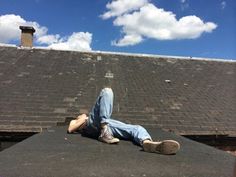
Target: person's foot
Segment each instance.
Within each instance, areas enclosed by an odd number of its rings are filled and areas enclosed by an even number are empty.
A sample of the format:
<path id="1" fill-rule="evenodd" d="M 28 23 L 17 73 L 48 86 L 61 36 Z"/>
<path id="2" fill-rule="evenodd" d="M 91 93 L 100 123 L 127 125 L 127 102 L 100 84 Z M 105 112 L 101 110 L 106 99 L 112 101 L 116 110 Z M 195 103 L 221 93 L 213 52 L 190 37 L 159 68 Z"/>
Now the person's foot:
<path id="1" fill-rule="evenodd" d="M 143 144 L 143 148 L 145 152 L 158 153 L 168 155 L 172 154 L 176 154 L 176 152 L 180 149 L 180 145 L 177 141 L 171 140 L 166 140 L 158 142 L 154 142 L 149 140 L 144 140 Z"/>
<path id="2" fill-rule="evenodd" d="M 118 138 L 114 138 L 112 134 L 109 130 L 107 125 L 105 126 L 101 129 L 101 133 L 99 137 L 98 138 L 99 141 L 110 144 L 114 144 L 119 143 L 119 139 Z"/>

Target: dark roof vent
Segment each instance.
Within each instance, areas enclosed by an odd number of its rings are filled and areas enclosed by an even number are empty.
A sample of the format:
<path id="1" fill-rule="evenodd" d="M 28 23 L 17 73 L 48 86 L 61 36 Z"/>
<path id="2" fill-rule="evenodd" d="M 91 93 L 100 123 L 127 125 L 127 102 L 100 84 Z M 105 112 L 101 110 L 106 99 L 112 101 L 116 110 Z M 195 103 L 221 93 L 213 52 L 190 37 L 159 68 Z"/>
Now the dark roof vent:
<path id="1" fill-rule="evenodd" d="M 24 47 L 33 47 L 33 34 L 35 31 L 35 30 L 33 27 L 29 26 L 21 26 L 19 27 L 21 30 L 21 45 L 19 46 Z"/>

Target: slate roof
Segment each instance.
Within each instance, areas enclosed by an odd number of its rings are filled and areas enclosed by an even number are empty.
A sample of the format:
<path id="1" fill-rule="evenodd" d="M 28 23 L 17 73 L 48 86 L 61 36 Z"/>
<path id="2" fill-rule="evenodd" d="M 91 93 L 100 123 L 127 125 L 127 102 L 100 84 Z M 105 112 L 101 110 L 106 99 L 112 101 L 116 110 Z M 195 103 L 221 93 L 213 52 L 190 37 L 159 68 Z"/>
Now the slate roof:
<path id="1" fill-rule="evenodd" d="M 14 47 L 0 47 L 0 132 L 7 132 L 11 131 L 20 132 L 39 132 L 52 126 L 59 125 L 63 125 L 66 119 L 75 116 L 80 112 L 85 112 L 89 111 L 95 100 L 98 93 L 103 86 L 111 85 L 115 94 L 114 117 L 127 123 L 140 124 L 146 127 L 157 127 L 183 135 L 219 135 L 236 136 L 236 88 L 236 62 L 203 60 L 183 59 L 163 57 L 155 57 L 109 53 L 62 51 L 39 49 L 21 49 Z"/>
<path id="2" fill-rule="evenodd" d="M 212 147 L 192 141 L 183 137 L 174 135 L 174 134 L 157 129 L 147 129 L 154 139 L 174 139 L 180 142 L 181 148 L 179 152 L 175 155 L 163 155 L 143 152 L 141 148 L 128 141 L 122 141 L 117 145 L 110 145 L 102 143 L 96 140 L 87 138 L 77 134 L 66 134 L 66 127 L 56 127 L 38 134 L 37 134 L 10 148 L 0 152 L 0 176 L 7 177 L 47 177 L 52 176 L 63 177 L 67 176 L 74 177 L 92 177 L 96 176 L 111 177 L 180 177 L 234 177 L 236 174 L 235 157 L 223 151 L 218 150 Z"/>

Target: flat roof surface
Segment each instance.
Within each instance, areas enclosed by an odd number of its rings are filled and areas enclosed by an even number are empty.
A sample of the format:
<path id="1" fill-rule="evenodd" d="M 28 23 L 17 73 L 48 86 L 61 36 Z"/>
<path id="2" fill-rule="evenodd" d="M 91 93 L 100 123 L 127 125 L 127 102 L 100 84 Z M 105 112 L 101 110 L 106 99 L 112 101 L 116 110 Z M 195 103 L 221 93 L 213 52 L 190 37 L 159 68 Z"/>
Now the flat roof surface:
<path id="1" fill-rule="evenodd" d="M 143 152 L 141 148 L 128 141 L 122 141 L 117 145 L 110 145 L 102 143 L 96 140 L 81 136 L 80 134 L 67 134 L 65 126 L 52 128 L 47 131 L 37 134 L 10 148 L 0 152 L 0 177 L 47 177 L 52 176 L 63 177 L 68 176 L 72 177 L 77 176 L 84 177 L 93 176 L 116 177 L 126 176 L 133 177 L 137 176 L 146 177 L 150 176 L 161 177 L 235 177 L 236 160 L 235 157 L 227 153 L 208 146 L 204 145 L 174 134 L 157 129 L 147 129 L 154 139 L 175 139 L 181 143 L 181 150 L 175 155 L 163 155 Z"/>

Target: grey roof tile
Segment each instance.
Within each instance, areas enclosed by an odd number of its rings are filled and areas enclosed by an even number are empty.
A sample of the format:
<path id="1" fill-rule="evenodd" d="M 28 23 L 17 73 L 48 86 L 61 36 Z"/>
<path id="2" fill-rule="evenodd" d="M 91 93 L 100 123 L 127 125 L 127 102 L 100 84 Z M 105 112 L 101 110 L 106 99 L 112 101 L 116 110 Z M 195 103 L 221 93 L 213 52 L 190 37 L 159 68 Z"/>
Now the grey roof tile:
<path id="1" fill-rule="evenodd" d="M 114 111 L 114 117 L 126 122 L 144 125 L 152 127 L 161 127 L 167 130 L 186 135 L 197 134 L 207 134 L 211 135 L 220 134 L 235 136 L 236 124 L 236 88 L 236 62 L 231 62 L 183 59 L 174 59 L 159 57 L 152 57 L 95 53 L 89 53 L 35 49 L 29 50 L 24 50 L 11 47 L 0 47 L 0 119 L 4 121 L 21 121 L 19 120 L 35 121 L 35 125 L 41 126 L 40 122 L 55 121 L 55 124 L 63 124 L 66 118 L 75 116 L 80 112 L 89 111 L 95 100 L 101 88 L 108 85 L 112 86 L 115 94 Z M 9 130 L 18 132 L 19 128 L 12 126 Z M 5 131 L 3 126 L 7 127 L 6 123 L 0 127 L 0 131 Z M 27 126 L 27 132 L 31 126 Z"/>

